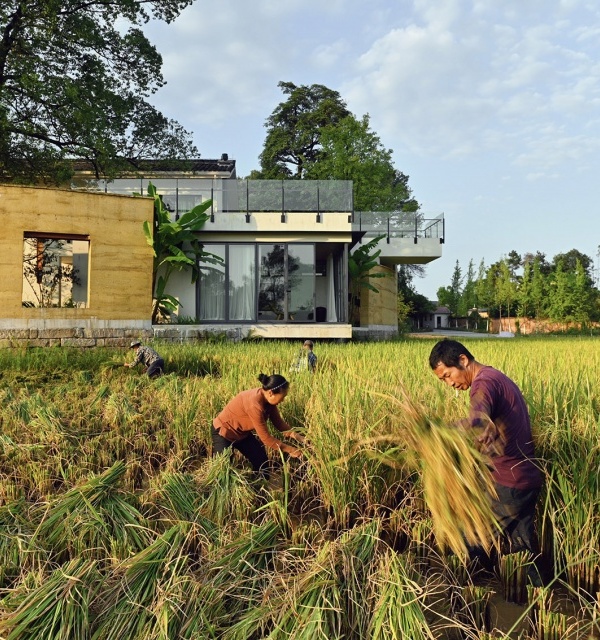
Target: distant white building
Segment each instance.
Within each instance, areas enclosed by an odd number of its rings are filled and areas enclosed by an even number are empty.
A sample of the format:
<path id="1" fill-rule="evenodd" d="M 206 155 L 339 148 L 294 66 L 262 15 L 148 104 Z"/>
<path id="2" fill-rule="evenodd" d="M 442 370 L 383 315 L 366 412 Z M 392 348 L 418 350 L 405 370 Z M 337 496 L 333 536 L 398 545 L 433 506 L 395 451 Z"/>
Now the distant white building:
<path id="1" fill-rule="evenodd" d="M 449 308 L 445 306 L 439 306 L 435 301 L 435 310 L 430 313 L 423 314 L 419 320 L 420 328 L 428 330 L 449 328 L 450 324 L 449 320 L 451 315 L 451 312 Z"/>

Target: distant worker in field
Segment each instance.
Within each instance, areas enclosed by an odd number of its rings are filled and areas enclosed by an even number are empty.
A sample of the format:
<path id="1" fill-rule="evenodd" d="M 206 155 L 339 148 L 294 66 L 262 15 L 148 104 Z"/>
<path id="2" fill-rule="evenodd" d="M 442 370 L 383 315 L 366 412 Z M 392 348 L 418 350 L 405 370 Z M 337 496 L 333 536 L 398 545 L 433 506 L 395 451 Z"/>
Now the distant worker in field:
<path id="1" fill-rule="evenodd" d="M 307 370 L 313 373 L 316 371 L 317 365 L 317 357 L 313 350 L 314 345 L 311 340 L 305 340 L 298 356 L 296 363 L 292 364 L 291 370 L 297 372 Z"/>
<path id="2" fill-rule="evenodd" d="M 283 376 L 276 374 L 270 376 L 260 373 L 258 379 L 263 386 L 240 392 L 232 399 L 214 419 L 212 433 L 213 455 L 220 453 L 230 447 L 238 450 L 248 459 L 256 473 L 267 479 L 269 478 L 269 463 L 266 447 L 282 452 L 294 458 L 302 457 L 301 450 L 272 436 L 268 428 L 268 420 L 285 437 L 294 439 L 299 443 L 305 442 L 303 436 L 293 430 L 282 418 L 277 407 L 285 400 L 289 390 L 289 383 Z"/>
<path id="3" fill-rule="evenodd" d="M 477 362 L 467 348 L 455 340 L 446 339 L 437 343 L 432 349 L 429 360 L 431 368 L 436 376 L 454 389 L 464 391 L 470 389 L 470 412 L 468 417 L 460 421 L 460 426 L 482 430 L 475 439 L 476 445 L 483 453 L 489 456 L 497 497 L 490 497 L 492 510 L 502 529 L 509 553 L 527 550 L 539 561 L 539 545 L 534 526 L 535 509 L 543 481 L 542 473 L 536 464 L 529 413 L 525 400 L 517 385 L 502 372 Z M 530 580 L 536 585 L 540 585 L 540 577 L 533 566 L 529 572 Z M 481 559 L 481 550 L 474 550 L 475 556 Z"/>
<path id="4" fill-rule="evenodd" d="M 146 369 L 147 375 L 151 378 L 156 378 L 164 373 L 164 360 L 156 351 L 149 347 L 141 345 L 140 341 L 134 340 L 130 345 L 130 349 L 136 349 L 136 356 L 133 362 L 124 364 L 125 367 L 134 367 L 141 362 Z"/>

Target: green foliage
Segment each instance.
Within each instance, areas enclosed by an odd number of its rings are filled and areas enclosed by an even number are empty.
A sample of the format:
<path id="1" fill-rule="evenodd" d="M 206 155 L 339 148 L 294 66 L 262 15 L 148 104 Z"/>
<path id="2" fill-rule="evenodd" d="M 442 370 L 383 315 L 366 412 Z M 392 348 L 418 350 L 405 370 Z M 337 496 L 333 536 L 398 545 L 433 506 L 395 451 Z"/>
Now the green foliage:
<path id="1" fill-rule="evenodd" d="M 463 279 L 459 263 L 457 259 L 452 277 L 451 285 L 448 287 L 439 288 L 437 292 L 438 300 L 439 304 L 443 306 L 447 306 L 453 315 L 458 315 L 458 311 L 462 294 L 461 288 Z"/>
<path id="2" fill-rule="evenodd" d="M 266 122 L 267 134 L 263 151 L 260 156 L 261 170 L 254 173 L 253 177 L 269 179 L 303 178 L 307 169 L 320 159 L 321 151 L 321 132 L 324 127 L 338 122 L 350 114 L 339 93 L 319 84 L 297 86 L 290 82 L 281 81 L 278 85 L 288 99 L 278 105 Z"/>
<path id="3" fill-rule="evenodd" d="M 487 309 L 492 317 L 512 316 L 515 312 L 520 316 L 566 323 L 576 322 L 583 327 L 600 318 L 600 293 L 594 283 L 591 273 L 593 262 L 590 258 L 573 249 L 564 254 L 557 254 L 550 264 L 542 253 L 520 255 L 513 250 L 507 256 L 487 267 L 482 259 L 475 279 L 471 259 L 465 287 L 461 287 L 460 266 L 457 261 L 450 286 L 440 288 L 437 293 L 440 303 L 445 304 L 454 312 L 464 316 L 468 310 L 475 307 Z"/>
<path id="4" fill-rule="evenodd" d="M 411 196 L 411 191 L 408 185 L 408 177 L 394 168 L 392 161 L 392 150 L 384 147 L 376 133 L 370 130 L 368 114 L 359 119 L 353 115 L 349 115 L 336 123 L 328 125 L 320 130 L 321 151 L 317 162 L 306 168 L 306 178 L 324 180 L 333 179 L 353 181 L 354 197 L 354 207 L 356 211 L 416 211 L 419 205 Z"/>
<path id="5" fill-rule="evenodd" d="M 5 0 L 0 5 L 0 29 L 3 35 L 0 50 L 0 177 L 17 182 L 60 184 L 69 181 L 73 159 L 83 159 L 91 162 L 97 174 L 113 175 L 122 166 L 125 158 L 134 162 L 145 157 L 187 157 L 197 154 L 188 134 L 180 125 L 161 114 L 146 99 L 165 83 L 161 75 L 162 57 L 140 29 L 151 18 L 172 22 L 192 0 L 141 1 L 119 0 L 112 2 L 93 0 L 83 3 L 78 0 L 35 0 L 28 2 Z"/>
<path id="6" fill-rule="evenodd" d="M 360 293 L 361 289 L 365 288 L 376 293 L 380 292 L 368 281 L 373 278 L 387 277 L 388 273 L 372 273 L 372 269 L 379 264 L 377 259 L 382 250 L 373 251 L 377 245 L 385 236 L 381 235 L 374 238 L 366 244 L 362 245 L 351 254 L 348 259 L 348 270 L 350 279 L 351 291 L 351 315 L 353 319 L 353 323 L 356 325 L 359 319 Z"/>
<path id="7" fill-rule="evenodd" d="M 362 211 L 416 212 L 419 207 L 408 185 L 408 176 L 395 169 L 392 162 L 392 150 L 384 147 L 376 133 L 370 129 L 369 115 L 365 115 L 359 119 L 349 112 L 339 93 L 321 85 L 297 86 L 292 83 L 279 82 L 279 86 L 288 97 L 286 101 L 279 104 L 267 120 L 267 135 L 261 157 L 261 169 L 250 174 L 253 179 L 271 179 L 352 180 L 354 191 L 354 210 Z"/>
<path id="8" fill-rule="evenodd" d="M 205 212 L 213 204 L 211 200 L 205 201 L 184 214 L 177 220 L 173 221 L 154 185 L 149 182 L 148 195 L 154 199 L 154 216 L 153 227 L 148 221 L 144 222 L 143 230 L 147 241 L 154 251 L 153 279 L 152 288 L 154 297 L 151 322 L 156 323 L 161 316 L 168 315 L 177 310 L 180 304 L 178 300 L 166 292 L 167 284 L 172 274 L 176 271 L 191 270 L 192 283 L 196 282 L 201 269 L 200 263 L 220 264 L 222 260 L 218 256 L 205 252 L 197 234 L 209 218 Z"/>

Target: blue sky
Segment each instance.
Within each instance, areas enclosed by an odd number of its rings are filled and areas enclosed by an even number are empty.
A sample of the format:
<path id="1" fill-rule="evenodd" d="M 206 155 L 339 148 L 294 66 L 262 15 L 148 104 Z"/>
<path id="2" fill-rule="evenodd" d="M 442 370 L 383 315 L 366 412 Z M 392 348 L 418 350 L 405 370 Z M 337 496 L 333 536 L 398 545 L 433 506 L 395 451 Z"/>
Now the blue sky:
<path id="1" fill-rule="evenodd" d="M 598 266 L 600 117 L 600 4 L 595 0 L 229 0 L 196 0 L 171 26 L 152 21 L 144 30 L 163 56 L 166 85 L 151 100 L 164 113 L 191 131 L 202 158 L 213 158 L 225 153 L 236 160 L 239 177 L 258 167 L 265 136 L 264 122 L 284 96 L 276 85 L 280 80 L 307 85 L 318 83 L 338 91 L 356 117 L 369 113 L 372 128 L 392 151 L 395 167 L 410 176 L 409 183 L 427 218 L 443 212 L 447 221 L 443 257 L 427 265 L 425 278 L 416 280 L 417 291 L 435 300 L 437 288 L 449 284 L 457 259 L 465 273 L 469 262 L 491 264 L 514 249 L 520 253 L 541 251 L 549 258 L 575 248 L 590 256 Z"/>

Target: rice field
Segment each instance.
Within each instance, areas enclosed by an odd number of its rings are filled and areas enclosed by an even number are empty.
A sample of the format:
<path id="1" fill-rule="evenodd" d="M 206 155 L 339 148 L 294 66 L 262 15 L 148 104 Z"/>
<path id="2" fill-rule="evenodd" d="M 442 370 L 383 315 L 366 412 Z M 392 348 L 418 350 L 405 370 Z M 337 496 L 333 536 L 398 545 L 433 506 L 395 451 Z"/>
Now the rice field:
<path id="1" fill-rule="evenodd" d="M 173 640 L 178 639 L 275 640 L 519 638 L 526 639 L 600 638 L 600 352 L 594 338 L 548 338 L 464 339 L 478 361 L 500 368 L 520 386 L 529 405 L 540 464 L 547 478 L 537 513 L 538 530 L 551 583 L 535 589 L 527 584 L 526 569 L 532 558 L 522 553 L 499 557 L 496 577 L 483 583 L 473 575 L 465 554 L 465 543 L 488 543 L 495 529 L 484 494 L 490 483 L 488 468 L 466 435 L 451 426 L 468 411 L 468 393 L 456 393 L 434 377 L 427 363 L 433 341 L 422 339 L 390 343 L 316 344 L 318 373 L 290 373 L 298 345 L 284 342 L 153 344 L 166 361 L 166 375 L 155 380 L 120 365 L 130 356 L 126 351 L 60 349 L 0 350 L 0 639 L 5 640 Z M 258 386 L 259 372 L 286 374 L 292 385 L 280 411 L 289 424 L 307 436 L 302 460 L 272 459 L 278 470 L 269 482 L 256 481 L 240 454 L 210 457 L 211 420 L 239 390 Z"/>

